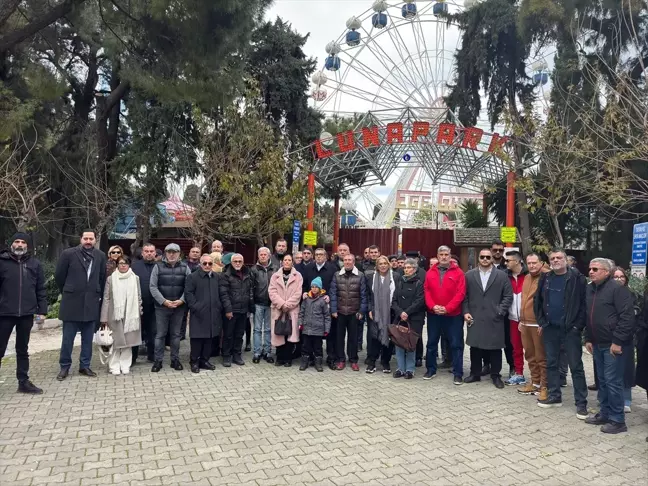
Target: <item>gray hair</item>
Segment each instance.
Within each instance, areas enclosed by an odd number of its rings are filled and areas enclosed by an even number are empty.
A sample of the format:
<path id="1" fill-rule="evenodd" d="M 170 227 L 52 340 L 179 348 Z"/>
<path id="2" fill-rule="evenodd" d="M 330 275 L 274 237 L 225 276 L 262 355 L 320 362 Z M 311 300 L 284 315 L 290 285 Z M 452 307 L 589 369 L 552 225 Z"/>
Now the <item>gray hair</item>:
<path id="1" fill-rule="evenodd" d="M 244 259 L 243 255 L 239 253 L 234 253 L 236 254 L 233 254 L 230 260 L 230 261 L 237 257 L 241 257 L 241 259 L 243 259 L 244 261 Z"/>
<path id="2" fill-rule="evenodd" d="M 451 253 L 451 249 L 447 246 L 445 245 L 443 245 L 438 248 L 437 253 L 444 251 L 450 253 Z"/>
<path id="3" fill-rule="evenodd" d="M 416 259 L 412 258 L 409 258 L 405 261 L 404 265 L 408 265 L 414 267 L 415 270 L 418 270 L 418 262 Z"/>
<path id="4" fill-rule="evenodd" d="M 201 255 L 200 260 L 202 263 L 203 258 L 209 258 L 213 261 L 214 258 L 213 258 L 212 254 L 206 253 L 205 253 Z"/>
<path id="5" fill-rule="evenodd" d="M 590 265 L 593 264 L 598 264 L 606 270 L 608 271 L 612 271 L 612 268 L 615 266 L 611 264 L 611 260 L 606 258 L 595 258 L 590 261 Z"/>
<path id="6" fill-rule="evenodd" d="M 264 251 L 268 253 L 270 256 L 271 252 L 270 249 L 266 247 L 260 247 L 257 251 L 258 256 L 263 251 Z"/>

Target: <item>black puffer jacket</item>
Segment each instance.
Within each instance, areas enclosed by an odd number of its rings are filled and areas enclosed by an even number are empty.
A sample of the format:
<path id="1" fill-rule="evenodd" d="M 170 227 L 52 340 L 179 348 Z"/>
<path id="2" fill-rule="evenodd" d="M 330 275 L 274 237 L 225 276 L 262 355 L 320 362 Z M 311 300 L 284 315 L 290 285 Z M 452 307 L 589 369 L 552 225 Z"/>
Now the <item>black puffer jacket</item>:
<path id="1" fill-rule="evenodd" d="M 26 253 L 19 261 L 9 250 L 5 250 L 0 253 L 0 316 L 20 317 L 38 314 L 43 315 L 47 314 L 47 297 L 43 270 L 40 262 Z"/>
<path id="2" fill-rule="evenodd" d="M 277 269 L 271 260 L 266 268 L 257 262 L 250 270 L 253 279 L 254 291 L 254 302 L 256 305 L 269 306 L 271 305 L 268 291 L 270 279 L 272 275 Z"/>
<path id="3" fill-rule="evenodd" d="M 586 317 L 585 340 L 594 344 L 607 345 L 611 344 L 626 345 L 633 343 L 637 323 L 634 310 L 634 298 L 631 291 L 626 287 L 609 278 L 597 285 L 592 282 L 587 286 L 586 295 Z"/>
<path id="4" fill-rule="evenodd" d="M 392 299 L 392 309 L 398 318 L 404 311 L 408 316 L 408 322 L 412 330 L 420 334 L 422 333 L 425 316 L 424 284 L 419 278 L 416 273 L 411 278 L 399 277 L 395 278 L 395 290 Z"/>
<path id="5" fill-rule="evenodd" d="M 223 278 L 228 290 L 231 309 L 225 308 L 225 312 L 242 313 L 254 312 L 254 282 L 250 271 L 247 267 L 243 266 L 241 270 L 241 275 L 238 275 L 234 267 L 229 266 L 226 271 L 222 273 Z"/>

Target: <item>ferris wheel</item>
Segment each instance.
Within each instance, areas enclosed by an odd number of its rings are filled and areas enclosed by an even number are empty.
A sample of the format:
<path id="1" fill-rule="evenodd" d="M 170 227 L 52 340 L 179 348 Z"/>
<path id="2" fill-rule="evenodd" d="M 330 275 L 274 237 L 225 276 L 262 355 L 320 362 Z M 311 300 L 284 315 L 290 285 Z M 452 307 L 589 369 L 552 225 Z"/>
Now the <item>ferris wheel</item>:
<path id="1" fill-rule="evenodd" d="M 363 116 L 372 121 L 386 123 L 408 116 L 438 125 L 449 117 L 444 101 L 455 73 L 455 54 L 461 43 L 461 34 L 458 28 L 450 23 L 444 14 L 457 13 L 474 5 L 478 0 L 408 0 L 404 1 L 368 0 L 367 10 L 349 18 L 339 35 L 323 46 L 326 56 L 320 68 L 312 77 L 313 85 L 311 95 L 313 106 L 326 116 L 351 117 L 361 118 L 356 129 L 366 124 Z M 408 190 L 452 191 L 457 184 L 450 180 L 435 177 L 431 170 L 426 170 L 426 160 L 430 158 L 430 152 L 419 152 L 415 149 L 381 156 L 408 161 L 407 167 L 399 166 L 397 159 L 389 179 L 380 181 L 382 185 L 391 185 L 393 189 L 385 201 L 376 202 L 376 197 L 366 188 L 359 188 L 352 197 L 355 207 L 374 207 L 373 211 L 360 214 L 366 226 L 379 227 L 388 226 L 397 213 L 396 200 L 397 191 Z M 333 136 L 325 132 L 321 136 L 324 146 Z M 406 212 L 400 212 L 400 221 L 411 219 Z"/>

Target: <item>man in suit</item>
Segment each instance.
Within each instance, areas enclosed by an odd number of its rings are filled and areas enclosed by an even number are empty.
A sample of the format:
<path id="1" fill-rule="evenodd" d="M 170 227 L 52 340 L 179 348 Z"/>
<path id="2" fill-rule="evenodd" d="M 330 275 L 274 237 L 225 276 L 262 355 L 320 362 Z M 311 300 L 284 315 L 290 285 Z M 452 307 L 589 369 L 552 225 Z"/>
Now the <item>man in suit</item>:
<path id="1" fill-rule="evenodd" d="M 92 356 L 92 344 L 96 323 L 98 321 L 106 278 L 106 256 L 95 247 L 96 238 L 94 230 L 87 230 L 82 233 L 80 246 L 64 250 L 58 261 L 54 277 L 62 295 L 59 313 L 59 318 L 63 323 L 63 332 L 59 363 L 61 368 L 56 380 L 62 381 L 67 378 L 72 362 L 71 354 L 77 332 L 81 332 L 81 348 L 79 373 L 89 377 L 96 377 L 95 373 L 89 368 Z"/>
<path id="2" fill-rule="evenodd" d="M 470 383 L 481 380 L 481 365 L 483 356 L 490 356 L 490 374 L 494 385 L 498 388 L 504 388 L 500 373 L 502 366 L 502 350 L 505 346 L 504 321 L 507 317 L 509 308 L 513 301 L 512 287 L 506 273 L 495 269 L 492 262 L 492 254 L 490 249 L 484 249 L 480 251 L 478 268 L 466 272 L 466 297 L 463 304 L 464 318 L 468 326 L 467 343 L 470 347 L 471 370 L 470 375 L 463 382 Z"/>

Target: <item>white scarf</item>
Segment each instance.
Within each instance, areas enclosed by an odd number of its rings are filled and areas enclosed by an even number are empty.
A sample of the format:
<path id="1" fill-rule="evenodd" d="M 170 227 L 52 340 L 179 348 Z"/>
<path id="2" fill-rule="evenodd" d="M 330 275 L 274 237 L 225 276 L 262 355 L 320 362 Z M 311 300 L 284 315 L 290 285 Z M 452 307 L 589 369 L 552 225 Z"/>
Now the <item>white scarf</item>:
<path id="1" fill-rule="evenodd" d="M 122 273 L 117 270 L 111 275 L 111 289 L 115 321 L 123 321 L 124 333 L 127 333 L 139 330 L 140 326 L 140 308 L 138 296 L 138 280 L 130 268 L 126 273 Z"/>

